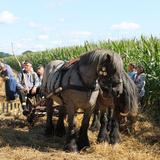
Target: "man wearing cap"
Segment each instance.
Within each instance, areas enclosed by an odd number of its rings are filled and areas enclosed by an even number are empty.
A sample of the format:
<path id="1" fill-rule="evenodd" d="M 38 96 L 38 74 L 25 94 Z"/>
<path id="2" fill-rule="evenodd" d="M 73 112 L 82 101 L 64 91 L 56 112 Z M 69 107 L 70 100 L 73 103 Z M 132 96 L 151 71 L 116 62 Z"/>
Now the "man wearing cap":
<path id="1" fill-rule="evenodd" d="M 37 87 L 39 86 L 39 80 L 37 75 L 33 70 L 31 62 L 27 61 L 25 61 L 23 66 L 24 68 L 24 70 L 19 73 L 17 79 L 17 91 L 19 95 L 20 100 L 22 105 L 23 113 L 23 115 L 27 115 L 29 112 L 29 110 L 26 104 L 26 97 L 30 97 L 35 96 L 37 91 Z"/>

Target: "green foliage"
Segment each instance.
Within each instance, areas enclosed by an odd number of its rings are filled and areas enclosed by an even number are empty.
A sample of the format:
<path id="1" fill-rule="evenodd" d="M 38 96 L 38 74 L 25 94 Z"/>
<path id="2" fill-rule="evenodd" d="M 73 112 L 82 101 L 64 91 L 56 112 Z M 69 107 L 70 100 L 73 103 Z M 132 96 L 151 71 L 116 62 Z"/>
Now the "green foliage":
<path id="1" fill-rule="evenodd" d="M 145 68 L 145 71 L 147 75 L 146 86 L 146 92 L 147 102 L 151 104 L 155 102 L 160 96 L 160 73 L 159 69 L 160 63 L 160 39 L 157 38 L 152 36 L 148 38 L 143 36 L 142 35 L 140 39 L 124 40 L 118 40 L 114 41 L 110 40 L 106 41 L 101 41 L 97 43 L 89 43 L 87 40 L 84 44 L 84 46 L 76 46 L 65 48 L 59 48 L 48 50 L 47 50 L 40 52 L 31 52 L 18 56 L 19 61 L 28 60 L 32 61 L 33 65 L 33 67 L 37 67 L 38 64 L 47 64 L 49 61 L 57 59 L 61 59 L 66 60 L 73 59 L 77 57 L 81 54 L 85 52 L 96 48 L 100 48 L 109 49 L 121 54 L 121 55 L 126 68 L 128 64 L 128 63 L 132 62 L 138 64 L 143 64 Z M 19 70 L 19 67 L 14 57 L 7 57 L 9 58 L 5 58 L 5 61 L 13 67 L 14 69 Z"/>
<path id="2" fill-rule="evenodd" d="M 10 56 L 10 54 L 2 52 L 0 52 L 0 58 L 2 58 Z"/>
<path id="3" fill-rule="evenodd" d="M 32 51 L 28 50 L 24 52 L 23 51 L 22 55 L 30 53 L 32 53 Z"/>

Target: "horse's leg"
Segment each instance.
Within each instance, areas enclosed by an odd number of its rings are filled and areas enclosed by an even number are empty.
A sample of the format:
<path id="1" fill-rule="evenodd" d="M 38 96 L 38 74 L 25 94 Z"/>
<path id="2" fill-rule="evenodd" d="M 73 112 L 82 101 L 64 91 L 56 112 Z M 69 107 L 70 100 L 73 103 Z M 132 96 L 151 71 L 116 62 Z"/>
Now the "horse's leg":
<path id="1" fill-rule="evenodd" d="M 64 124 L 64 120 L 66 113 L 65 107 L 64 106 L 60 106 L 59 112 L 59 116 L 56 127 L 56 136 L 61 137 L 63 137 L 66 133 L 65 127 Z"/>
<path id="2" fill-rule="evenodd" d="M 106 127 L 107 131 L 110 132 L 111 130 L 112 124 L 111 123 L 113 118 L 114 110 L 115 109 L 109 108 L 108 107 L 107 119 L 108 119 Z"/>
<path id="3" fill-rule="evenodd" d="M 54 133 L 54 128 L 52 120 L 53 110 L 52 104 L 53 106 L 53 100 L 51 99 L 47 99 L 46 106 L 47 114 L 46 127 L 45 134 L 48 135 L 53 135 Z"/>
<path id="4" fill-rule="evenodd" d="M 77 152 L 78 151 L 77 142 L 76 144 L 77 136 L 76 125 L 74 119 L 74 114 L 75 114 L 72 110 L 71 112 L 67 112 L 68 118 L 68 129 L 66 139 L 66 143 L 64 147 L 64 150 L 73 152 Z"/>
<path id="5" fill-rule="evenodd" d="M 80 150 L 87 147 L 90 147 L 90 145 L 87 133 L 89 125 L 89 122 L 92 112 L 90 108 L 89 110 L 84 112 L 83 121 L 82 119 L 81 127 L 79 133 L 79 137 L 77 142 L 78 146 L 79 151 Z"/>
<path id="6" fill-rule="evenodd" d="M 96 107 L 93 114 L 93 118 L 92 123 L 90 129 L 92 132 L 97 131 L 100 129 L 100 115 L 99 108 Z"/>
<path id="7" fill-rule="evenodd" d="M 97 141 L 98 143 L 105 142 L 103 141 L 107 140 L 107 131 L 106 127 L 107 123 L 107 117 L 106 112 L 102 111 L 101 113 L 100 120 L 101 125 L 98 136 Z"/>
<path id="8" fill-rule="evenodd" d="M 111 115 L 110 123 L 110 127 L 109 140 L 110 145 L 111 144 L 115 144 L 120 142 L 119 127 L 118 115 L 117 114 L 115 110 L 114 109 L 113 115 Z"/>

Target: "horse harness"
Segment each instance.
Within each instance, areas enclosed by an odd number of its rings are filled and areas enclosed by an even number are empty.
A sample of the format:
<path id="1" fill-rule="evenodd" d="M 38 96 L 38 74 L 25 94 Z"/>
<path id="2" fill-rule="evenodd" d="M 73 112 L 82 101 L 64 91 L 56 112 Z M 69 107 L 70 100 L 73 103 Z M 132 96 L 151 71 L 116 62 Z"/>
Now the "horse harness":
<path id="1" fill-rule="evenodd" d="M 62 80 L 64 76 L 70 68 L 74 65 L 76 65 L 77 73 L 78 76 L 80 80 L 83 85 L 83 86 L 78 85 L 74 85 L 70 83 L 71 75 L 70 75 L 68 80 L 68 84 L 67 86 L 62 88 L 63 89 L 59 89 L 62 91 L 63 90 L 70 89 L 82 91 L 88 92 L 92 92 L 98 90 L 99 90 L 99 88 L 98 81 L 97 81 L 91 86 L 87 86 L 84 81 L 79 69 L 79 59 L 75 59 L 75 60 L 70 62 L 70 61 L 64 63 L 60 69 L 57 71 L 60 73 L 58 77 L 56 78 L 59 79 L 60 79 L 59 86 L 60 88 L 62 85 Z"/>

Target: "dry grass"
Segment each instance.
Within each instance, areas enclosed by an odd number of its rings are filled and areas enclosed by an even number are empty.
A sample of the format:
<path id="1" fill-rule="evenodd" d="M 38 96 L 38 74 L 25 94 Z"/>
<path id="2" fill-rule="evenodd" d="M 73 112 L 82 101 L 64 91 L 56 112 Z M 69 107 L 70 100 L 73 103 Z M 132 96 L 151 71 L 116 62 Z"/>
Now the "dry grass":
<path id="1" fill-rule="evenodd" d="M 65 138 L 51 137 L 47 137 L 43 136 L 45 123 L 44 119 L 39 119 L 34 128 L 30 129 L 28 128 L 25 120 L 23 116 L 16 119 L 12 116 L 8 117 L 0 114 L 0 160 L 61 160 L 86 160 L 90 159 L 95 160 L 140 160 L 160 160 L 160 128 L 156 126 L 153 122 L 144 115 L 140 115 L 136 127 L 136 132 L 134 136 L 121 135 L 121 143 L 114 146 L 108 145 L 108 143 L 99 144 L 95 144 L 97 133 L 93 133 L 89 131 L 89 136 L 91 143 L 91 148 L 87 149 L 87 151 L 83 151 L 79 153 L 67 153 L 63 151 L 63 147 Z M 79 122 L 81 118 L 79 115 L 78 118 Z"/>
<path id="2" fill-rule="evenodd" d="M 83 151 L 80 153 L 67 153 L 63 151 L 63 147 L 65 138 L 52 137 L 46 137 L 43 135 L 45 122 L 44 119 L 40 119 L 36 124 L 35 127 L 30 130 L 28 128 L 25 119 L 22 117 L 16 120 L 12 117 L 8 117 L 0 116 L 0 159 L 9 160 L 20 160 L 18 159 L 25 160 L 42 160 L 40 159 L 47 160 L 53 159 L 58 160 L 62 159 L 69 160 L 79 160 L 83 159 L 86 160 L 91 159 L 95 160 L 97 159 L 112 160 L 116 159 L 121 160 L 151 160 L 160 159 L 160 128 L 153 126 L 153 124 L 145 119 L 145 117 L 141 116 L 137 124 L 137 131 L 135 135 L 131 136 L 121 135 L 121 143 L 114 146 L 108 145 L 108 143 L 98 144 L 95 143 L 97 133 L 93 133 L 89 131 L 89 135 L 91 143 L 91 147 L 87 151 Z"/>

